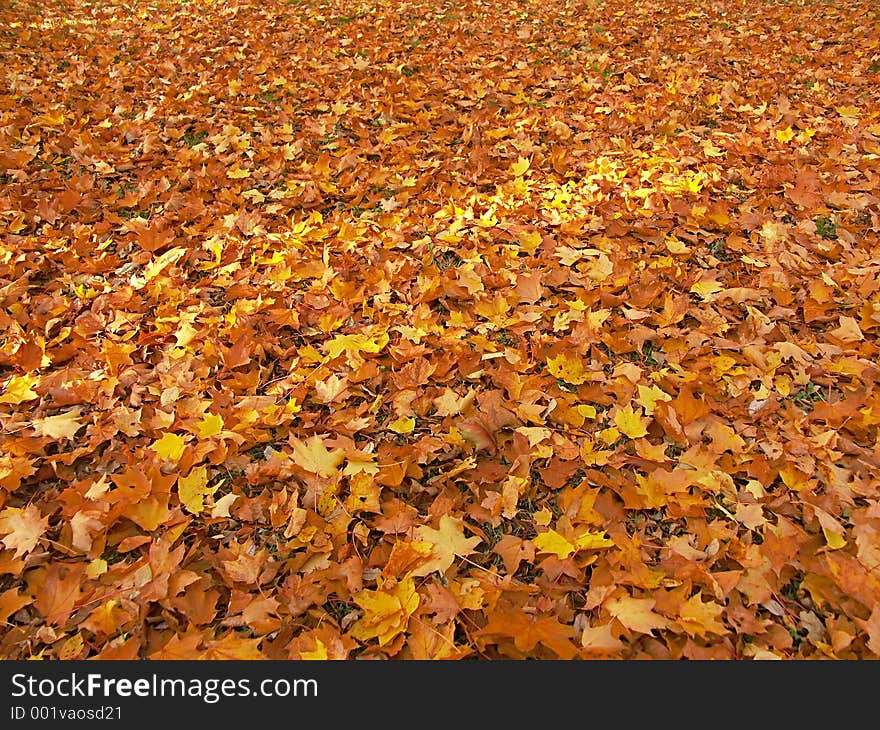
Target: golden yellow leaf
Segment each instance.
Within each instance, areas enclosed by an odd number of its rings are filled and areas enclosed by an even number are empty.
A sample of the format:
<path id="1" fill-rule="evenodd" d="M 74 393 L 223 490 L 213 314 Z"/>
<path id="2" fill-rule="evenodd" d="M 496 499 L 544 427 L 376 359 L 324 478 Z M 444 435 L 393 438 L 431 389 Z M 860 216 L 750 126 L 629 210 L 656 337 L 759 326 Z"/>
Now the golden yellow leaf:
<path id="1" fill-rule="evenodd" d="M 370 335 L 361 334 L 345 335 L 338 335 L 326 343 L 327 354 L 332 359 L 337 358 L 343 351 L 356 353 L 365 352 L 374 354 L 379 352 L 389 343 L 389 336 L 384 330 Z"/>
<path id="2" fill-rule="evenodd" d="M 330 477 L 336 474 L 344 458 L 344 453 L 342 449 L 336 448 L 329 451 L 324 445 L 324 439 L 318 435 L 314 435 L 304 441 L 297 439 L 293 441 L 293 461 L 307 471 L 325 477 Z"/>
<path id="3" fill-rule="evenodd" d="M 378 638 L 379 646 L 385 646 L 406 629 L 411 616 L 420 605 L 420 597 L 415 588 L 413 577 L 406 577 L 388 590 L 384 590 L 386 583 L 377 578 L 378 590 L 363 590 L 353 596 L 353 600 L 365 613 L 351 628 L 351 635 L 356 639 L 363 642 Z"/>
<path id="4" fill-rule="evenodd" d="M 26 374 L 25 375 L 13 377 L 6 385 L 2 396 L 0 396 L 0 403 L 7 403 L 16 405 L 20 403 L 35 399 L 39 397 L 37 393 L 33 391 L 33 387 L 39 382 L 40 378 Z"/>
<path id="5" fill-rule="evenodd" d="M 827 545 L 833 550 L 841 549 L 843 547 L 848 543 L 843 536 L 843 534 L 832 531 L 823 527 L 822 529 Z"/>
<path id="6" fill-rule="evenodd" d="M 511 165 L 510 169 L 513 175 L 517 177 L 522 177 L 528 170 L 530 166 L 530 160 L 521 156 L 520 156 L 517 161 Z"/>
<path id="7" fill-rule="evenodd" d="M 443 573 L 452 565 L 456 556 L 466 556 L 474 552 L 473 548 L 481 541 L 479 537 L 466 538 L 464 534 L 464 524 L 461 520 L 443 514 L 439 521 L 438 530 L 425 525 L 417 527 L 414 533 L 419 540 L 432 544 L 432 559 L 412 572 L 412 576 L 425 576 L 435 571 Z"/>
<path id="8" fill-rule="evenodd" d="M 221 415 L 217 414 L 206 413 L 198 425 L 198 435 L 200 439 L 206 439 L 221 433 L 224 427 L 224 421 Z"/>
<path id="9" fill-rule="evenodd" d="M 610 598 L 604 605 L 605 609 L 627 629 L 644 634 L 650 634 L 654 629 L 662 630 L 670 627 L 670 622 L 661 615 L 653 611 L 656 601 L 652 598 L 635 598 L 628 596 Z"/>
<path id="10" fill-rule="evenodd" d="M 412 433 L 416 424 L 415 418 L 403 416 L 388 424 L 388 429 L 399 434 L 405 434 Z"/>
<path id="11" fill-rule="evenodd" d="M 692 285 L 689 291 L 698 295 L 704 300 L 709 298 L 714 294 L 716 294 L 724 289 L 723 285 L 714 280 L 709 279 L 705 279 L 699 281 Z"/>
<path id="12" fill-rule="evenodd" d="M 144 268 L 144 280 L 149 281 L 155 278 L 165 268 L 175 262 L 185 254 L 187 249 L 181 247 L 177 247 L 169 250 L 152 260 Z"/>
<path id="13" fill-rule="evenodd" d="M 655 385 L 648 387 L 640 384 L 638 387 L 638 396 L 636 400 L 644 409 L 646 415 L 652 415 L 658 402 L 667 402 L 672 400 L 671 396 Z"/>
<path id="14" fill-rule="evenodd" d="M 96 558 L 89 563 L 86 569 L 86 575 L 91 579 L 96 579 L 108 571 L 108 564 L 104 559 Z"/>
<path id="15" fill-rule="evenodd" d="M 151 447 L 161 459 L 166 460 L 179 461 L 182 456 L 186 446 L 186 443 L 180 435 L 168 432 L 165 432 L 160 440 L 153 443 Z"/>
<path id="16" fill-rule="evenodd" d="M 561 352 L 558 356 L 547 359 L 547 363 L 548 369 L 553 376 L 570 384 L 579 385 L 584 383 L 591 379 L 591 373 L 585 369 L 582 358 L 575 356 L 570 356 Z"/>
<path id="17" fill-rule="evenodd" d="M 179 478 L 177 483 L 179 499 L 184 507 L 193 514 L 199 515 L 204 509 L 204 498 L 216 492 L 217 486 L 207 487 L 208 477 L 206 467 L 194 467 L 187 476 Z"/>
<path id="18" fill-rule="evenodd" d="M 719 635 L 725 634 L 730 631 L 720 620 L 725 607 L 713 601 L 703 602 L 701 594 L 697 594 L 681 604 L 679 622 L 688 634 L 692 635 L 706 636 L 707 632 Z"/>
<path id="19" fill-rule="evenodd" d="M 534 545 L 540 552 L 553 554 L 561 559 L 565 559 L 575 552 L 575 547 L 569 540 L 559 533 L 551 529 L 536 536 L 533 540 Z"/>
<path id="20" fill-rule="evenodd" d="M 615 546 L 614 541 L 609 538 L 605 537 L 605 532 L 590 532 L 588 531 L 576 537 L 574 545 L 577 550 L 586 549 L 597 549 Z"/>
<path id="21" fill-rule="evenodd" d="M 632 439 L 640 438 L 648 434 L 645 425 L 647 420 L 634 411 L 631 405 L 627 405 L 626 407 L 618 409 L 614 417 L 614 421 L 620 432 Z"/>
<path id="22" fill-rule="evenodd" d="M 533 514 L 533 518 L 536 524 L 540 526 L 545 526 L 549 525 L 552 519 L 553 514 L 550 510 L 546 508 L 542 508 Z"/>

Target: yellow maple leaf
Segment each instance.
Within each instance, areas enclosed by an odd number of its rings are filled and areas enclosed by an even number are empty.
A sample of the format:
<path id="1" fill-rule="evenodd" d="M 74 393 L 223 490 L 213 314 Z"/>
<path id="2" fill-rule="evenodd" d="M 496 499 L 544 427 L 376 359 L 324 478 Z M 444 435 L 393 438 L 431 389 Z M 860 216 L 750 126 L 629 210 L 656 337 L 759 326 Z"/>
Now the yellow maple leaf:
<path id="1" fill-rule="evenodd" d="M 336 448 L 329 451 L 324 445 L 324 439 L 316 434 L 304 441 L 296 439 L 293 444 L 293 461 L 307 471 L 325 477 L 330 477 L 336 474 L 338 467 L 344 459 L 344 453 L 342 449 Z"/>
<path id="2" fill-rule="evenodd" d="M 790 126 L 785 129 L 775 131 L 776 140 L 782 143 L 786 143 L 795 137 L 795 133 Z"/>
<path id="3" fill-rule="evenodd" d="M 149 281 L 155 278 L 166 267 L 174 263 L 186 253 L 187 249 L 180 247 L 176 247 L 167 251 L 154 259 L 144 267 L 144 280 Z"/>
<path id="4" fill-rule="evenodd" d="M 204 439 L 220 434 L 224 427 L 224 422 L 223 417 L 217 414 L 205 413 L 204 417 L 198 425 L 198 434 L 199 438 Z"/>
<path id="5" fill-rule="evenodd" d="M 854 106 L 839 106 L 835 107 L 835 111 L 837 111 L 839 115 L 845 118 L 852 119 L 859 119 L 861 115 L 860 109 Z"/>
<path id="6" fill-rule="evenodd" d="M 708 298 L 724 289 L 723 285 L 716 281 L 709 279 L 704 279 L 693 284 L 689 291 L 698 295 L 704 300 L 707 300 Z"/>
<path id="7" fill-rule="evenodd" d="M 243 169 L 237 166 L 230 170 L 226 172 L 226 176 L 231 179 L 242 179 L 251 177 L 251 172 L 249 170 Z"/>
<path id="8" fill-rule="evenodd" d="M 381 646 L 385 646 L 406 629 L 410 617 L 420 605 L 420 597 L 415 588 L 413 577 L 407 577 L 397 583 L 390 590 L 383 590 L 385 583 L 377 579 L 378 590 L 363 590 L 353 596 L 353 600 L 365 613 L 351 628 L 351 634 L 356 640 L 364 642 L 376 638 Z"/>
<path id="9" fill-rule="evenodd" d="M 39 382 L 39 378 L 26 374 L 25 375 L 13 377 L 6 385 L 3 395 L 0 398 L 0 403 L 17 404 L 38 398 L 38 394 L 33 391 L 33 387 Z"/>
<path id="10" fill-rule="evenodd" d="M 540 534 L 532 540 L 539 552 L 553 554 L 562 559 L 567 558 L 575 552 L 575 546 L 565 537 L 553 529 L 551 529 Z"/>
<path id="11" fill-rule="evenodd" d="M 39 435 L 57 439 L 63 438 L 71 440 L 76 433 L 83 425 L 77 420 L 82 410 L 78 407 L 72 409 L 68 412 L 44 418 L 34 420 L 33 425 Z"/>
<path id="12" fill-rule="evenodd" d="M 166 460 L 179 461 L 183 454 L 186 444 L 183 438 L 177 434 L 165 432 L 160 440 L 153 443 L 151 447 L 161 459 Z"/>
<path id="13" fill-rule="evenodd" d="M 649 387 L 640 384 L 638 387 L 638 393 L 637 402 L 644 408 L 646 415 L 652 415 L 658 401 L 659 402 L 667 402 L 672 400 L 672 397 L 656 385 Z"/>
<path id="14" fill-rule="evenodd" d="M 668 236 L 665 242 L 667 250 L 673 255 L 690 253 L 691 249 L 687 245 L 674 236 Z"/>
<path id="15" fill-rule="evenodd" d="M 653 611 L 656 601 L 651 598 L 635 598 L 628 596 L 623 596 L 610 599 L 603 605 L 609 613 L 621 623 L 627 629 L 648 635 L 655 629 L 663 630 L 670 626 L 669 621 L 659 614 Z"/>
<path id="16" fill-rule="evenodd" d="M 532 254 L 542 242 L 542 237 L 540 233 L 536 231 L 521 231 L 518 235 L 517 241 L 520 247 L 528 253 Z"/>
<path id="17" fill-rule="evenodd" d="M 528 170 L 530 166 L 530 160 L 521 156 L 520 156 L 517 161 L 511 165 L 510 169 L 515 177 L 522 177 Z"/>
<path id="18" fill-rule="evenodd" d="M 692 636 L 696 635 L 704 636 L 709 632 L 720 635 L 728 633 L 729 629 L 719 621 L 724 611 L 724 607 L 713 601 L 703 602 L 700 592 L 681 604 L 679 621 L 686 632 Z"/>
<path id="19" fill-rule="evenodd" d="M 614 541 L 609 538 L 605 537 L 605 532 L 590 532 L 588 531 L 575 538 L 575 546 L 577 550 L 596 549 L 611 547 L 615 545 Z"/>
<path id="20" fill-rule="evenodd" d="M 573 357 L 561 352 L 559 355 L 553 358 L 548 358 L 547 363 L 548 369 L 553 376 L 570 384 L 579 385 L 584 383 L 591 379 L 591 373 L 584 369 L 582 358 L 575 356 Z"/>
<path id="21" fill-rule="evenodd" d="M 432 544 L 432 559 L 412 572 L 412 576 L 426 576 L 432 572 L 437 571 L 443 573 L 451 566 L 456 556 L 466 556 L 474 552 L 473 548 L 481 541 L 479 537 L 466 538 L 464 534 L 464 523 L 459 519 L 443 515 L 439 521 L 438 530 L 425 525 L 416 528 L 415 534 L 418 539 Z"/>
<path id="22" fill-rule="evenodd" d="M 189 512 L 198 515 L 204 510 L 204 498 L 216 492 L 217 486 L 208 487 L 207 467 L 197 467 L 192 469 L 187 476 L 179 478 L 177 483 L 179 500 Z"/>
<path id="23" fill-rule="evenodd" d="M 524 426 L 515 429 L 517 433 L 524 435 L 528 439 L 530 447 L 533 447 L 546 440 L 550 439 L 552 435 L 552 431 L 550 429 L 543 427 L 528 427 Z"/>
<path id="24" fill-rule="evenodd" d="M 388 424 L 388 429 L 399 434 L 407 434 L 413 432 L 416 424 L 415 418 L 403 416 Z"/>
<path id="25" fill-rule="evenodd" d="M 0 535 L 4 535 L 0 541 L 7 549 L 15 550 L 14 558 L 25 555 L 35 548 L 40 538 L 48 528 L 48 517 L 42 517 L 39 509 L 31 504 L 23 509 L 14 507 L 7 507 L 0 511 Z"/>
<path id="26" fill-rule="evenodd" d="M 632 439 L 640 438 L 648 434 L 645 425 L 646 419 L 642 418 L 639 414 L 635 412 L 631 405 L 628 405 L 624 408 L 619 408 L 614 417 L 614 421 L 620 432 Z"/>
<path id="27" fill-rule="evenodd" d="M 365 352 L 372 354 L 378 353 L 391 341 L 387 333 L 383 331 L 369 335 L 362 334 L 338 335 L 326 343 L 327 355 L 332 359 L 338 357 L 343 351 L 354 353 Z"/>

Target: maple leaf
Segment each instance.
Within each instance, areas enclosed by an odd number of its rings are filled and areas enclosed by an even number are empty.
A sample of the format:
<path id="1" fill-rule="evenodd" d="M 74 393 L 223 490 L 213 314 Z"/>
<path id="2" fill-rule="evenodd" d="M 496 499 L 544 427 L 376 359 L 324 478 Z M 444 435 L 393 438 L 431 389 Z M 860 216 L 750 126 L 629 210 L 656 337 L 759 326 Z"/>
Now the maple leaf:
<path id="1" fill-rule="evenodd" d="M 162 460 L 180 461 L 186 446 L 186 442 L 180 435 L 168 432 L 165 432 L 161 438 L 153 443 L 151 447 Z"/>
<path id="2" fill-rule="evenodd" d="M 101 530 L 104 526 L 104 522 L 102 521 L 103 513 L 96 510 L 79 510 L 70 518 L 71 536 L 71 544 L 73 548 L 82 552 L 86 553 L 91 550 L 93 542 L 93 535 Z"/>
<path id="3" fill-rule="evenodd" d="M 217 414 L 206 413 L 203 418 L 198 424 L 198 436 L 202 439 L 206 439 L 219 434 L 223 431 L 224 425 L 224 421 L 221 415 Z"/>
<path id="4" fill-rule="evenodd" d="M 33 425 L 39 435 L 48 437 L 54 439 L 72 439 L 77 432 L 83 425 L 77 420 L 80 415 L 82 409 L 77 407 L 67 412 L 44 418 L 34 420 Z"/>
<path id="5" fill-rule="evenodd" d="M 614 421 L 619 431 L 630 438 L 635 439 L 640 438 L 647 435 L 647 429 L 645 426 L 646 420 L 635 412 L 631 405 L 625 407 L 618 409 L 614 417 Z"/>
<path id="6" fill-rule="evenodd" d="M 789 127 L 775 132 L 775 136 L 778 141 L 784 143 L 788 142 L 795 137 L 795 133 L 790 126 Z"/>
<path id="7" fill-rule="evenodd" d="M 627 629 L 644 634 L 650 634 L 655 630 L 663 630 L 670 627 L 670 622 L 663 616 L 653 611 L 656 601 L 652 598 L 635 598 L 628 596 L 623 596 L 608 599 L 604 605 L 605 609 Z"/>
<path id="8" fill-rule="evenodd" d="M 516 573 L 522 561 L 531 561 L 535 555 L 535 551 L 534 544 L 513 535 L 505 534 L 493 548 L 493 552 L 501 556 L 506 570 L 510 574 Z"/>
<path id="9" fill-rule="evenodd" d="M 397 540 L 394 544 L 391 553 L 382 571 L 384 577 L 396 577 L 412 571 L 414 567 L 424 562 L 432 554 L 433 546 L 430 542 Z"/>
<path id="10" fill-rule="evenodd" d="M 433 403 L 436 409 L 437 414 L 441 416 L 453 416 L 458 415 L 467 409 L 467 408 L 473 401 L 475 397 L 475 393 L 472 389 L 466 396 L 461 397 L 453 390 L 449 388 L 445 388 L 442 394 L 434 399 Z"/>
<path id="11" fill-rule="evenodd" d="M 353 600 L 364 611 L 364 615 L 351 627 L 351 635 L 362 643 L 377 638 L 380 646 L 385 646 L 406 629 L 411 615 L 415 612 L 420 603 L 420 596 L 416 591 L 413 577 L 407 577 L 393 585 L 389 590 L 383 590 L 384 584 L 380 582 L 376 591 L 364 590 L 354 595 Z"/>
<path id="12" fill-rule="evenodd" d="M 699 280 L 690 287 L 689 291 L 701 297 L 704 301 L 712 299 L 714 295 L 724 290 L 724 285 L 713 279 L 707 279 L 709 278 Z"/>
<path id="13" fill-rule="evenodd" d="M 7 507 L 0 511 L 0 540 L 5 547 L 15 551 L 14 556 L 19 557 L 32 551 L 38 543 L 40 538 L 48 528 L 48 517 L 43 517 L 37 507 L 31 504 L 23 509 L 12 507 Z"/>
<path id="14" fill-rule="evenodd" d="M 554 530 L 550 529 L 538 535 L 533 540 L 535 547 L 541 552 L 553 554 L 562 559 L 565 559 L 575 552 L 575 547 L 569 540 L 559 533 Z"/>
<path id="15" fill-rule="evenodd" d="M 342 378 L 332 375 L 324 381 L 316 381 L 314 385 L 316 392 L 323 403 L 330 403 L 346 390 L 348 383 L 347 378 Z"/>
<path id="16" fill-rule="evenodd" d="M 325 344 L 328 356 L 333 360 L 343 352 L 357 353 L 364 352 L 375 354 L 379 352 L 390 342 L 387 332 L 380 331 L 369 335 L 364 334 L 338 335 Z"/>
<path id="17" fill-rule="evenodd" d="M 197 467 L 192 469 L 187 476 L 179 478 L 177 484 L 179 499 L 188 512 L 198 515 L 204 510 L 204 498 L 216 492 L 217 486 L 208 487 L 207 467 Z"/>
<path id="18" fill-rule="evenodd" d="M 585 532 L 575 538 L 570 540 L 554 530 L 550 529 L 540 534 L 532 540 L 540 552 L 553 554 L 562 559 L 567 558 L 579 550 L 603 548 L 615 546 L 613 540 L 606 538 L 603 532 Z"/>
<path id="19" fill-rule="evenodd" d="M 258 647 L 262 638 L 250 639 L 242 637 L 231 631 L 218 640 L 209 642 L 200 659 L 209 660 L 232 660 L 251 661 L 264 659 L 265 657 Z"/>
<path id="20" fill-rule="evenodd" d="M 579 385 L 591 380 L 591 373 L 585 369 L 581 358 L 574 357 L 561 353 L 555 357 L 548 358 L 547 363 L 548 369 L 552 375 L 568 383 Z"/>
<path id="21" fill-rule="evenodd" d="M 53 563 L 46 568 L 37 570 L 33 576 L 29 578 L 29 586 L 36 597 L 34 603 L 35 607 L 50 625 L 61 626 L 65 624 L 73 611 L 81 592 L 82 578 L 82 569 L 78 566 L 66 566 Z"/>
<path id="22" fill-rule="evenodd" d="M 388 425 L 388 429 L 399 434 L 403 434 L 412 433 L 416 425 L 416 421 L 414 418 L 406 416 L 402 416 Z"/>
<path id="23" fill-rule="evenodd" d="M 515 177 L 522 177 L 526 172 L 528 170 L 531 163 L 527 158 L 519 157 L 517 161 L 511 165 L 510 170 Z"/>
<path id="24" fill-rule="evenodd" d="M 40 396 L 33 389 L 40 381 L 39 377 L 27 375 L 18 376 L 11 378 L 5 385 L 3 394 L 0 397 L 0 403 L 20 404 L 20 403 L 36 399 Z"/>
<path id="25" fill-rule="evenodd" d="M 515 647 L 522 652 L 530 652 L 537 644 L 542 644 L 552 651 L 561 659 L 572 659 L 577 653 L 572 641 L 573 631 L 571 627 L 561 623 L 555 616 L 549 615 L 530 616 L 518 610 L 500 609 L 491 614 L 489 622 L 480 632 L 481 636 L 493 636 L 512 637 Z"/>
<path id="26" fill-rule="evenodd" d="M 692 635 L 704 636 L 709 633 L 720 635 L 728 633 L 727 627 L 719 621 L 724 611 L 724 607 L 712 601 L 703 602 L 701 594 L 697 593 L 681 605 L 679 615 L 679 621 L 686 632 Z"/>
<path id="27" fill-rule="evenodd" d="M 339 448 L 328 450 L 324 445 L 324 439 L 317 434 L 304 441 L 297 439 L 293 440 L 293 461 L 305 470 L 323 477 L 330 477 L 336 474 L 339 466 L 344 459 L 344 451 Z"/>
<path id="28" fill-rule="evenodd" d="M 465 557 L 473 553 L 475 547 L 480 541 L 479 537 L 466 538 L 464 534 L 464 523 L 460 520 L 443 514 L 439 521 L 438 529 L 423 525 L 416 528 L 415 535 L 419 540 L 429 543 L 432 547 L 431 553 L 432 557 L 428 562 L 412 571 L 411 576 L 426 576 L 435 571 L 443 573 L 452 565 L 456 556 Z"/>
<path id="29" fill-rule="evenodd" d="M 637 386 L 638 392 L 637 402 L 643 407 L 646 414 L 651 416 L 658 402 L 667 402 L 672 400 L 672 396 L 666 393 L 656 385 L 649 387 L 640 384 Z"/>

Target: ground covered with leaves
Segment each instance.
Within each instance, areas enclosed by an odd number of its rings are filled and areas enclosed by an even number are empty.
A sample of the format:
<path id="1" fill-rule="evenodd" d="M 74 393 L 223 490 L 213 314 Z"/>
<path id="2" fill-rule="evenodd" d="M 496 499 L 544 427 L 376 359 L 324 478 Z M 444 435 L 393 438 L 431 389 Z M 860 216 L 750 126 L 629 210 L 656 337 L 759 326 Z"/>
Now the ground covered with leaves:
<path id="1" fill-rule="evenodd" d="M 5 658 L 475 658 L 880 658 L 880 403 L 878 347 L 880 332 L 880 17 L 873 1 L 463 0 L 8 1 L 0 10 L 0 654 Z"/>

